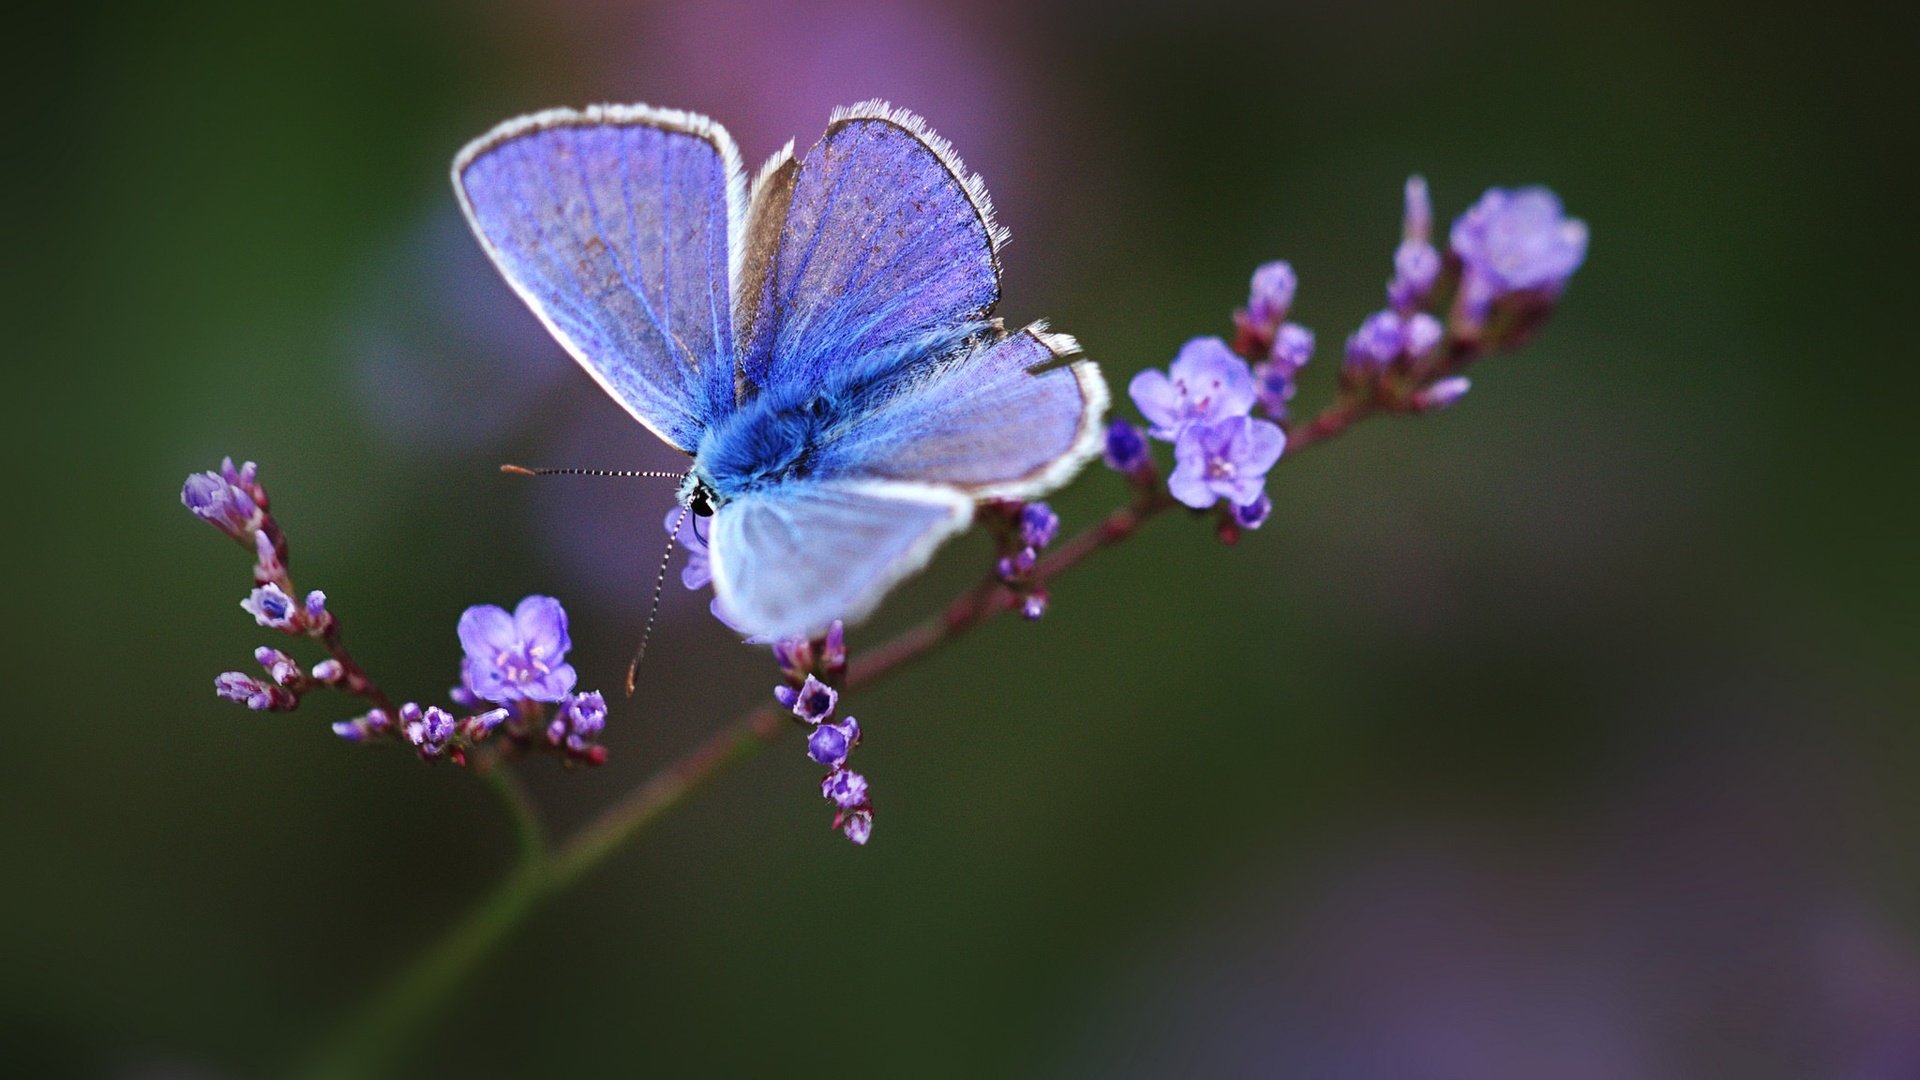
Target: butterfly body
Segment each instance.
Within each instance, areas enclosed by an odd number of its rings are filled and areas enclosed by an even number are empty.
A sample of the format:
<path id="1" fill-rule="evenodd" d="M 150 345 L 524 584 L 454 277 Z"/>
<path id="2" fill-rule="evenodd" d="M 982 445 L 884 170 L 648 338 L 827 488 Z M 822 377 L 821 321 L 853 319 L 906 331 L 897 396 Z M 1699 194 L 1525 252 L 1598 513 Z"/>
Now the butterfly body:
<path id="1" fill-rule="evenodd" d="M 511 285 L 597 382 L 657 436 L 693 458 L 678 498 L 697 513 L 713 515 L 710 553 L 718 605 L 735 624 L 759 636 L 814 632 L 834 618 L 856 619 L 970 520 L 981 499 L 1034 497 L 1066 481 L 1095 454 L 1107 387 L 1073 341 L 1037 323 L 1011 333 L 991 314 L 999 299 L 999 231 L 982 186 L 917 118 L 877 102 L 836 111 L 823 138 L 802 159 L 783 149 L 748 184 L 726 131 L 700 116 L 639 106 L 554 110 L 510 121 L 472 143 L 455 159 L 454 184 L 474 230 Z"/>

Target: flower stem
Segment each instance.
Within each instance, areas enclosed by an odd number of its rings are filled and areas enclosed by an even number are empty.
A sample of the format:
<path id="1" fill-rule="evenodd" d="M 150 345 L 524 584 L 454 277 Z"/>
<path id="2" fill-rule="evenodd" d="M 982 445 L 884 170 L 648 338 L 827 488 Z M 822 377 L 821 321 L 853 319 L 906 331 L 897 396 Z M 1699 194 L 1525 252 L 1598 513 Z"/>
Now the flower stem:
<path id="1" fill-rule="evenodd" d="M 335 1038 L 294 1075 L 305 1080 L 374 1076 L 390 1073 L 413 1033 L 488 954 L 519 924 L 549 890 L 542 857 L 521 864 L 348 1021 Z"/>
<path id="2" fill-rule="evenodd" d="M 783 712 L 768 704 L 748 711 L 619 799 L 557 849 L 547 849 L 535 814 L 517 779 L 496 760 L 480 771 L 506 802 L 520 839 L 521 865 L 365 1008 L 300 1076 L 306 1077 L 361 1076 L 389 1072 L 408 1032 L 432 1013 L 484 956 L 546 896 L 565 890 L 697 790 L 777 738 L 791 726 Z M 952 600 L 941 612 L 854 658 L 846 680 L 849 690 L 873 684 L 1018 604 L 1018 595 L 991 577 Z M 1146 522 L 1178 504 L 1158 485 L 1142 491 L 1134 504 L 1117 510 L 1058 544 L 1036 567 L 1035 580 L 1044 582 L 1136 534 Z M 1341 399 L 1290 436 L 1289 451 L 1331 439 L 1376 410 L 1366 402 Z"/>

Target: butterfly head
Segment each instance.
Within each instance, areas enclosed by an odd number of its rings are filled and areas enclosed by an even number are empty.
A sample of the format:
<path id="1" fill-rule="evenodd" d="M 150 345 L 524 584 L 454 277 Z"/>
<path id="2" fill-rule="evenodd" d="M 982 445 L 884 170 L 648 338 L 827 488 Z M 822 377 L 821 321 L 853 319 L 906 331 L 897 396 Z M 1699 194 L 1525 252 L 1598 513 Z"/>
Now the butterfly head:
<path id="1" fill-rule="evenodd" d="M 676 494 L 678 501 L 698 517 L 710 517 L 724 500 L 698 467 L 686 474 Z"/>

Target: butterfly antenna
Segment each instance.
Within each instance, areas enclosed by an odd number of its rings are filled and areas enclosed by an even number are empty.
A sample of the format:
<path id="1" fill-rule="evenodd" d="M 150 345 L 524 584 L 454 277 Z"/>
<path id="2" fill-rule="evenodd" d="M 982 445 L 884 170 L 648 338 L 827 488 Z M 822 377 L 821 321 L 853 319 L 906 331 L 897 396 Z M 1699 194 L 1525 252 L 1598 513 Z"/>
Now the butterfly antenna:
<path id="1" fill-rule="evenodd" d="M 683 506 L 676 516 L 657 573 L 648 617 L 643 634 L 626 674 L 625 689 L 628 698 L 634 695 L 636 687 L 637 671 L 645 655 L 650 636 L 656 621 L 663 594 L 665 580 L 672 553 L 681 527 L 686 521 L 688 510 Z"/>
<path id="2" fill-rule="evenodd" d="M 512 464 L 504 464 L 499 467 L 502 473 L 523 476 L 574 475 L 613 478 L 647 478 L 681 480 L 685 478 L 686 473 L 661 470 L 613 470 L 589 468 L 533 468 Z"/>

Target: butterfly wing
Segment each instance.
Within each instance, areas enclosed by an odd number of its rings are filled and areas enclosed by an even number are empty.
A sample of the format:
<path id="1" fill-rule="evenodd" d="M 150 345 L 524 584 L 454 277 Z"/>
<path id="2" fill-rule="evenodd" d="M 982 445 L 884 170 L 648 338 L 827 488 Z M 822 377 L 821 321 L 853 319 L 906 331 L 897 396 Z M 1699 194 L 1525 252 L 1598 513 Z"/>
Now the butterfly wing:
<path id="1" fill-rule="evenodd" d="M 640 422 L 674 447 L 691 452 L 707 424 L 732 410 L 738 397 L 732 301 L 746 213 L 745 184 L 737 151 L 724 129 L 701 116 L 641 106 L 599 106 L 580 111 L 552 110 L 508 121 L 463 148 L 452 167 L 456 192 L 476 235 L 510 284 L 575 359 Z"/>
<path id="2" fill-rule="evenodd" d="M 978 344 L 964 354 L 932 366 L 883 399 L 856 424 L 847 425 L 817 450 L 813 468 L 818 476 L 928 483 L 956 488 L 974 499 L 1035 497 L 1062 485 L 1098 452 L 1109 391 L 1095 363 L 1075 358 L 1080 351 L 1075 340 L 1037 323 L 1013 334 Z"/>
<path id="3" fill-rule="evenodd" d="M 798 163 L 777 154 L 755 182 L 753 224 L 744 243 L 764 255 L 759 274 L 747 273 L 740 301 L 744 376 L 756 386 L 817 384 L 832 366 L 872 355 L 895 344 L 985 318 L 999 299 L 998 249 L 1004 242 L 983 185 L 965 169 L 950 147 L 912 114 L 875 101 L 835 111 L 821 140 Z"/>
<path id="4" fill-rule="evenodd" d="M 728 621 L 753 636 L 782 637 L 816 632 L 835 619 L 856 620 L 869 613 L 893 584 L 923 566 L 942 541 L 971 523 L 972 498 L 950 488 L 914 484 L 869 481 L 848 483 L 816 482 L 782 484 L 738 498 L 719 508 L 713 519 L 710 554 L 716 597 Z"/>

